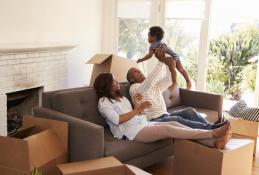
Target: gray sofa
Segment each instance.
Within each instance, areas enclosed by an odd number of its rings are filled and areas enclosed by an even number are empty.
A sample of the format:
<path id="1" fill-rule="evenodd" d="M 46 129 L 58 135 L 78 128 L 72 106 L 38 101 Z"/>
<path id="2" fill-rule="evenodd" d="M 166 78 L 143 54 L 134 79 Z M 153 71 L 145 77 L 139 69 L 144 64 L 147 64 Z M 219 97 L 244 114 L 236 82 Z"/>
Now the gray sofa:
<path id="1" fill-rule="evenodd" d="M 168 139 L 148 144 L 140 143 L 134 141 L 122 140 L 118 140 L 112 136 L 105 121 L 100 115 L 97 109 L 97 98 L 94 89 L 91 87 L 80 87 L 82 88 L 77 88 L 54 91 L 48 92 L 44 92 L 42 98 L 42 106 L 33 109 L 33 115 L 39 117 L 65 121 L 69 123 L 69 161 L 71 162 L 97 158 L 107 156 L 114 156 L 124 163 L 131 164 L 143 168 L 163 160 L 167 157 L 173 154 L 173 140 Z M 180 89 L 181 106 L 171 106 L 167 104 L 169 112 L 187 107 L 193 107 L 203 112 L 208 114 L 209 121 L 216 121 L 221 117 L 222 111 L 222 97 L 218 95 Z M 123 95 L 129 98 L 128 87 L 129 89 L 128 83 L 121 83 L 121 90 Z M 164 95 L 164 98 L 168 100 L 168 96 Z"/>

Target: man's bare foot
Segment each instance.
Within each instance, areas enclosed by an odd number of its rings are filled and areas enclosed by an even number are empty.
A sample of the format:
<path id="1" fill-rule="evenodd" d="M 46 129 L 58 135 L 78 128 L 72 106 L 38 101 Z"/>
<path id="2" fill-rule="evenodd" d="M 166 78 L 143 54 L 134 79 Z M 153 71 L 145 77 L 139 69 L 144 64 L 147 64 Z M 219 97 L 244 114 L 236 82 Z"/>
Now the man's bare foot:
<path id="1" fill-rule="evenodd" d="M 185 83 L 187 83 L 186 89 L 188 90 L 191 90 L 192 86 L 192 85 L 191 81 L 189 81 Z"/>
<path id="2" fill-rule="evenodd" d="M 215 138 L 219 138 L 224 136 L 230 132 L 230 122 L 227 121 L 223 126 L 213 130 L 212 133 L 212 137 Z"/>
<path id="3" fill-rule="evenodd" d="M 222 150 L 222 148 L 223 150 L 225 146 L 230 139 L 231 139 L 232 135 L 231 132 L 230 134 L 226 134 L 226 135 L 220 138 L 215 139 L 214 146 L 214 148 Z"/>

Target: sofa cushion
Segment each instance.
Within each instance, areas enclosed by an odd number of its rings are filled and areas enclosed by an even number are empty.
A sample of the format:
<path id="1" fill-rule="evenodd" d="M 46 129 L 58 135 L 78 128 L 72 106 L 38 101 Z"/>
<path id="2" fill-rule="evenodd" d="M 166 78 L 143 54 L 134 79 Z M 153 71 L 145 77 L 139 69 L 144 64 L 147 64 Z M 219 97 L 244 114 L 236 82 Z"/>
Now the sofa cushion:
<path id="1" fill-rule="evenodd" d="M 206 109 L 200 108 L 195 108 L 201 115 L 201 116 L 209 121 L 209 122 L 214 123 L 217 121 L 218 121 L 218 112 L 213 110 Z M 179 106 L 177 107 L 176 107 L 168 109 L 169 114 L 171 112 L 172 112 L 186 108 L 188 107 L 186 106 Z"/>
<path id="2" fill-rule="evenodd" d="M 172 150 L 173 148 L 173 140 L 171 139 L 167 139 L 151 143 L 143 143 L 134 141 L 124 140 L 120 140 L 113 137 L 110 132 L 109 129 L 105 129 L 105 135 L 104 133 L 105 141 L 105 148 L 104 152 L 105 156 L 113 156 L 119 159 L 120 161 L 125 162 L 138 157 L 141 157 L 146 154 L 152 153 L 152 152 L 163 148 L 169 146 L 167 145 L 172 145 Z"/>
<path id="3" fill-rule="evenodd" d="M 124 82 L 120 83 L 120 91 L 122 95 L 131 101 L 131 98 L 129 92 L 129 88 L 130 86 L 128 82 Z"/>
<path id="4" fill-rule="evenodd" d="M 173 107 L 180 106 L 181 104 L 179 89 L 178 87 L 173 93 L 172 91 L 168 89 L 163 92 L 163 97 L 167 108 L 171 108 Z"/>
<path id="5" fill-rule="evenodd" d="M 86 87 L 84 88 L 79 88 L 75 89 L 58 91 L 51 96 L 51 101 L 52 107 L 53 109 L 58 111 L 90 122 L 104 126 L 106 126 L 106 123 L 103 117 L 99 114 L 98 109 L 98 100 L 95 91 L 93 87 Z M 129 98 L 129 84 L 127 83 L 120 83 L 121 92 L 123 96 Z"/>
<path id="6" fill-rule="evenodd" d="M 87 121 L 103 126 L 106 126 L 106 123 L 104 119 L 99 113 L 97 107 L 97 102 L 98 102 L 96 94 L 94 89 L 92 88 L 84 88 L 86 89 L 81 89 L 66 91 L 59 92 L 53 95 L 51 100 L 52 100 L 53 109 L 58 111 L 81 119 Z"/>

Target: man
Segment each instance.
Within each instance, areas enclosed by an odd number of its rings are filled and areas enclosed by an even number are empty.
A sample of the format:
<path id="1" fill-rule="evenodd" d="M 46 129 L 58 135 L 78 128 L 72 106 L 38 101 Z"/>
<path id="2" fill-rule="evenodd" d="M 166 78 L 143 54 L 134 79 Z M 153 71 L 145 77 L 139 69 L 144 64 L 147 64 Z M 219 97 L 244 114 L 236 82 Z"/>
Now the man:
<path id="1" fill-rule="evenodd" d="M 207 129 L 207 130 L 214 129 L 220 127 L 226 123 L 212 124 L 208 123 L 205 119 L 201 117 L 201 115 L 192 108 L 189 108 L 171 113 L 168 113 L 166 107 L 162 94 L 162 92 L 168 88 L 172 84 L 171 75 L 171 69 L 173 69 L 174 64 L 172 60 L 165 57 L 165 53 L 162 48 L 158 48 L 155 53 L 158 62 L 152 72 L 146 77 L 142 73 L 138 68 L 130 68 L 127 74 L 127 79 L 131 85 L 129 90 L 132 99 L 137 94 L 141 94 L 144 101 L 149 101 L 152 106 L 144 110 L 144 112 L 147 117 L 149 121 L 156 121 L 163 122 L 172 121 L 176 121 L 184 125 L 188 126 L 192 128 Z"/>

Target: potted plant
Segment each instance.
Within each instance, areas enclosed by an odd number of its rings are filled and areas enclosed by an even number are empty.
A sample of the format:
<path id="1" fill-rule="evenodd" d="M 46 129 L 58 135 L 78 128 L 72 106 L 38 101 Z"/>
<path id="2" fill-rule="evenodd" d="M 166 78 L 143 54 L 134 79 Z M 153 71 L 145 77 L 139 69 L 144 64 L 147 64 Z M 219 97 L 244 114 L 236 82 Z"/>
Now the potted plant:
<path id="1" fill-rule="evenodd" d="M 37 168 L 37 166 L 35 166 L 31 174 L 32 175 L 42 175 L 42 171 Z"/>

